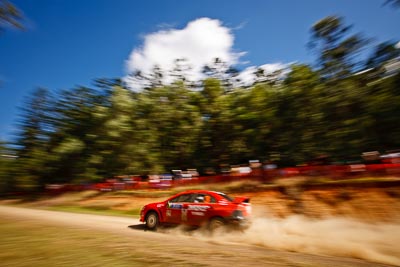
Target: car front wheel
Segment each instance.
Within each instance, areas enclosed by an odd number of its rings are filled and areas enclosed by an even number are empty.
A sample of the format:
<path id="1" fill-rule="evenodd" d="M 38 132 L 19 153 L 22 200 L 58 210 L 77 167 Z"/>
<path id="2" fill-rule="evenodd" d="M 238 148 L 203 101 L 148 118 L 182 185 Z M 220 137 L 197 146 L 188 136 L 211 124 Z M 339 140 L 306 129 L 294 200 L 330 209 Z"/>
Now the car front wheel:
<path id="1" fill-rule="evenodd" d="M 159 219 L 157 213 L 155 212 L 151 212 L 147 214 L 146 219 L 146 227 L 150 230 L 156 230 L 159 223 Z"/>

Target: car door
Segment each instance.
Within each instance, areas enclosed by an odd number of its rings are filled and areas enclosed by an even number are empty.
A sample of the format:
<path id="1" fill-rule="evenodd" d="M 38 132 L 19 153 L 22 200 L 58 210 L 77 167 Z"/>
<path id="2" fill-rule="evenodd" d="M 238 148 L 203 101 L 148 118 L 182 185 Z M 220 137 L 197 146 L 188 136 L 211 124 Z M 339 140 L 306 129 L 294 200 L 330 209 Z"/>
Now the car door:
<path id="1" fill-rule="evenodd" d="M 168 201 L 166 211 L 166 222 L 168 223 L 179 224 L 186 221 L 187 219 L 187 206 L 190 202 L 192 198 L 192 194 L 182 194 Z"/>
<path id="2" fill-rule="evenodd" d="M 213 209 L 216 202 L 215 198 L 207 194 L 197 194 L 194 198 L 194 199 L 193 203 L 188 204 L 187 207 L 187 220 L 190 224 L 199 226 L 207 222 Z"/>

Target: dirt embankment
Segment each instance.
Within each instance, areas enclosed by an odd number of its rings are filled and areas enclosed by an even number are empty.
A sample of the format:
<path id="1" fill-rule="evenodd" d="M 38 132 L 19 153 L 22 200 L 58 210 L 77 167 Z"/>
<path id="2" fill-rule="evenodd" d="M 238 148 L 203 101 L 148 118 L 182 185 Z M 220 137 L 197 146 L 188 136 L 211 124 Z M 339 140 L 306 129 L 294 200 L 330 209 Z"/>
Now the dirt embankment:
<path id="1" fill-rule="evenodd" d="M 249 192 L 233 192 L 229 195 L 236 196 L 247 196 L 251 198 L 253 209 L 258 215 L 266 215 L 277 218 L 284 218 L 293 215 L 302 215 L 311 218 L 316 218 L 345 217 L 368 222 L 387 222 L 400 220 L 400 186 L 368 187 L 349 186 L 345 187 L 309 188 L 296 184 L 290 184 L 267 190 L 246 190 Z M 150 192 L 142 194 L 134 194 L 108 193 L 104 194 L 92 192 L 88 192 L 85 197 L 76 197 L 72 194 L 37 202 L 36 205 L 77 205 L 83 207 L 97 209 L 108 209 L 131 212 L 137 214 L 143 205 L 152 202 L 165 200 L 168 195 L 168 191 L 161 197 L 159 191 Z M 157 197 L 150 197 L 153 195 Z"/>
<path id="2" fill-rule="evenodd" d="M 295 214 L 300 214 L 312 218 L 346 217 L 368 222 L 383 222 L 398 221 L 400 218 L 400 187 L 386 188 L 340 188 L 303 190 L 300 188 L 292 187 L 294 188 L 287 188 L 283 191 L 268 191 L 264 192 L 248 193 L 255 208 L 260 208 L 264 213 L 269 213 L 275 217 L 283 218 Z"/>

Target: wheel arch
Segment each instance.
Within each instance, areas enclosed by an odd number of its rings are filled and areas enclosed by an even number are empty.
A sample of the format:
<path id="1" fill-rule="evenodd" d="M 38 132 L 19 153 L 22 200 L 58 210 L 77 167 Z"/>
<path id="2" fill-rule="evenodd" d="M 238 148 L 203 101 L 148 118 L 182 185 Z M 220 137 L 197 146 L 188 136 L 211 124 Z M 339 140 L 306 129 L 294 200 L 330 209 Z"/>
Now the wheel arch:
<path id="1" fill-rule="evenodd" d="M 227 222 L 226 218 L 222 217 L 224 216 L 217 215 L 213 215 L 215 216 L 210 217 L 207 222 L 207 226 L 208 225 L 214 220 L 219 220 L 223 222 L 225 225 Z"/>
<path id="2" fill-rule="evenodd" d="M 208 221 L 210 221 L 214 219 L 219 219 L 225 222 L 226 222 L 226 220 L 223 216 L 219 215 L 212 215 L 214 216 L 210 216 L 208 219 Z"/>
<path id="3" fill-rule="evenodd" d="M 148 210 L 147 210 L 144 217 L 146 219 L 148 215 L 152 212 L 156 213 L 159 218 L 161 218 L 160 213 L 157 209 L 152 208 Z"/>
<path id="4" fill-rule="evenodd" d="M 146 218 L 150 212 L 155 212 L 157 215 L 159 219 L 160 224 L 161 223 L 165 222 L 165 219 L 160 210 L 156 208 L 152 208 L 148 210 L 147 210 L 145 214 L 144 218 Z"/>
<path id="5" fill-rule="evenodd" d="M 218 228 L 227 224 L 227 220 L 221 216 L 212 216 L 214 217 L 210 217 L 207 223 L 207 229 L 211 231 L 213 231 L 217 228 L 213 228 L 215 227 L 215 222 L 219 222 L 221 223 L 219 227 Z"/>

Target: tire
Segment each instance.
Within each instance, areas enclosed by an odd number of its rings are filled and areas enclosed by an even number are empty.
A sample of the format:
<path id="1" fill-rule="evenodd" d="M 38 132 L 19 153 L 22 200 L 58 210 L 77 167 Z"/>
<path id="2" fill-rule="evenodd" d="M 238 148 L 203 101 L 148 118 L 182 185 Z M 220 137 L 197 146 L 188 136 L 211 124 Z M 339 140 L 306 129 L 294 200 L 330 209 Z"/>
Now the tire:
<path id="1" fill-rule="evenodd" d="M 220 229 L 224 226 L 225 226 L 225 221 L 223 219 L 219 217 L 214 217 L 216 218 L 213 218 L 209 221 L 208 228 L 211 232 L 213 232 Z"/>
<path id="2" fill-rule="evenodd" d="M 151 212 L 150 212 L 146 215 L 146 219 L 145 221 L 147 229 L 152 230 L 156 230 L 159 224 L 159 218 L 157 213 L 153 211 Z"/>

